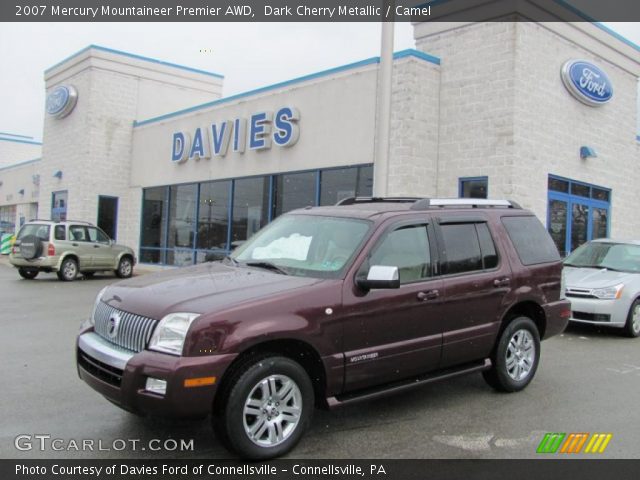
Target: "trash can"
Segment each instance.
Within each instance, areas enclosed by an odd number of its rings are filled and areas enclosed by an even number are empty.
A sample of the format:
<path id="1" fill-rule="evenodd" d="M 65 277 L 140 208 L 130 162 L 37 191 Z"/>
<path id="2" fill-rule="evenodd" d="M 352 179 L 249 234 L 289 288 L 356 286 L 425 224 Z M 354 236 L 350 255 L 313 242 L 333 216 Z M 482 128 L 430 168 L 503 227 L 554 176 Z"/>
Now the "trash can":
<path id="1" fill-rule="evenodd" d="M 15 238 L 14 234 L 6 234 L 6 233 L 1 235 L 0 240 L 0 254 L 7 255 L 11 253 L 11 248 L 14 242 Z"/>

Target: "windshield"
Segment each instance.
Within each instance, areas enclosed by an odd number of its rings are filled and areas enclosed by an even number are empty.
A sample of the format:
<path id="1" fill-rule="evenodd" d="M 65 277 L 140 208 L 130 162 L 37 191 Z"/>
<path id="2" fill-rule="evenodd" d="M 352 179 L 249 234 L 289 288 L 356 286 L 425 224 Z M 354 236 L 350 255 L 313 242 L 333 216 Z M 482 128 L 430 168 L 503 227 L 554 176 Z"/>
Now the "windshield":
<path id="1" fill-rule="evenodd" d="M 574 251 L 563 263 L 567 266 L 589 268 L 603 268 L 620 271 L 629 272 L 640 272 L 640 245 L 595 242 L 585 244 Z"/>
<path id="2" fill-rule="evenodd" d="M 251 266 L 262 267 L 292 275 L 325 278 L 337 278 L 358 249 L 370 227 L 371 222 L 356 219 L 293 214 L 282 216 L 260 231 L 230 255 L 237 262 Z"/>

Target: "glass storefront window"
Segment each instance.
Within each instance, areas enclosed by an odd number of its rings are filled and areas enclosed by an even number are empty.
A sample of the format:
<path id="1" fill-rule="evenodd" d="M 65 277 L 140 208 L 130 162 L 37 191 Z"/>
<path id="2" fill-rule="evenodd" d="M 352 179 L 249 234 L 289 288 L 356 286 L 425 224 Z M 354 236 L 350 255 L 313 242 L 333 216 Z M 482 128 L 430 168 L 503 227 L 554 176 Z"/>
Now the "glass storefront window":
<path id="1" fill-rule="evenodd" d="M 299 208 L 316 205 L 316 185 L 317 171 L 279 175 L 275 178 L 274 211 L 274 218 L 289 211 Z"/>
<path id="2" fill-rule="evenodd" d="M 603 208 L 592 208 L 593 215 L 592 222 L 592 238 L 594 239 L 607 237 L 608 215 L 608 211 Z"/>
<path id="3" fill-rule="evenodd" d="M 575 183 L 571 183 L 571 194 L 588 198 L 590 195 L 590 190 L 589 186 Z"/>
<path id="4" fill-rule="evenodd" d="M 325 204 L 334 204 L 345 196 L 370 196 L 372 192 L 373 168 L 369 165 L 302 172 L 180 185 L 147 188 L 143 190 L 142 203 L 142 220 L 140 238 L 140 263 L 155 263 L 174 265 L 186 265 L 221 259 L 277 216 L 288 211 L 309 205 L 315 205 L 319 196 Z"/>
<path id="5" fill-rule="evenodd" d="M 165 247 L 165 236 L 167 215 L 165 211 L 165 207 L 167 187 L 148 188 L 143 191 L 142 217 L 141 234 L 141 247 Z M 148 262 L 152 264 L 157 262 Z"/>
<path id="6" fill-rule="evenodd" d="M 250 237 L 267 223 L 269 219 L 268 211 L 269 205 L 269 177 L 258 177 L 254 178 L 242 179 L 234 181 L 234 191 L 232 224 L 231 249 L 235 248 L 240 243 Z"/>
<path id="7" fill-rule="evenodd" d="M 194 244 L 196 217 L 197 189 L 196 184 L 180 185 L 170 187 L 169 226 L 168 247 L 194 248 Z"/>
<path id="8" fill-rule="evenodd" d="M 556 191 L 565 193 L 569 193 L 569 182 L 565 180 L 553 177 L 549 177 L 548 182 L 548 189 L 551 191 Z"/>
<path id="9" fill-rule="evenodd" d="M 65 191 L 52 192 L 52 202 L 51 219 L 54 221 L 66 221 L 67 217 L 68 191 Z"/>
<path id="10" fill-rule="evenodd" d="M 365 167 L 351 167 L 321 171 L 320 206 L 333 205 L 346 198 L 353 197 L 368 196 L 372 196 L 373 169 L 370 165 Z"/>
<path id="11" fill-rule="evenodd" d="M 220 181 L 204 183 L 200 185 L 199 207 L 197 236 L 197 248 L 206 250 L 227 249 L 228 214 L 229 204 L 229 194 L 231 181 Z"/>

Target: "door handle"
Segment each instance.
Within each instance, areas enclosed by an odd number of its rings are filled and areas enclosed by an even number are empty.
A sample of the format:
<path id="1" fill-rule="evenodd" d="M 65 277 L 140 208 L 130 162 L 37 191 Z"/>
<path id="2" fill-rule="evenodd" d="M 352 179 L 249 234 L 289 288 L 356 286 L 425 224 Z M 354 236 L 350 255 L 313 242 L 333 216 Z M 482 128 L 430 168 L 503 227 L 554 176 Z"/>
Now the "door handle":
<path id="1" fill-rule="evenodd" d="M 425 291 L 418 292 L 417 297 L 418 300 L 422 301 L 426 301 L 435 299 L 439 297 L 439 291 L 436 289 L 433 290 Z"/>
<path id="2" fill-rule="evenodd" d="M 493 282 L 494 287 L 498 288 L 503 287 L 509 286 L 510 284 L 510 278 L 506 277 L 499 279 L 495 279 Z"/>

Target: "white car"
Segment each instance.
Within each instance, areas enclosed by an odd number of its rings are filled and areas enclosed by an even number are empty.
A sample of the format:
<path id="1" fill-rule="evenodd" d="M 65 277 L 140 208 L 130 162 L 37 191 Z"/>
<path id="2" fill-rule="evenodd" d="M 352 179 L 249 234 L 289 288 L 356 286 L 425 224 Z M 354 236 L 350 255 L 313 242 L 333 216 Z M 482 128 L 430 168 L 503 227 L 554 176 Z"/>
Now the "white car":
<path id="1" fill-rule="evenodd" d="M 622 328 L 627 336 L 636 337 L 640 336 L 640 241 L 622 241 L 610 239 L 597 239 L 581 246 L 565 259 L 563 272 L 566 298 L 571 301 L 571 322 L 585 323 Z"/>

